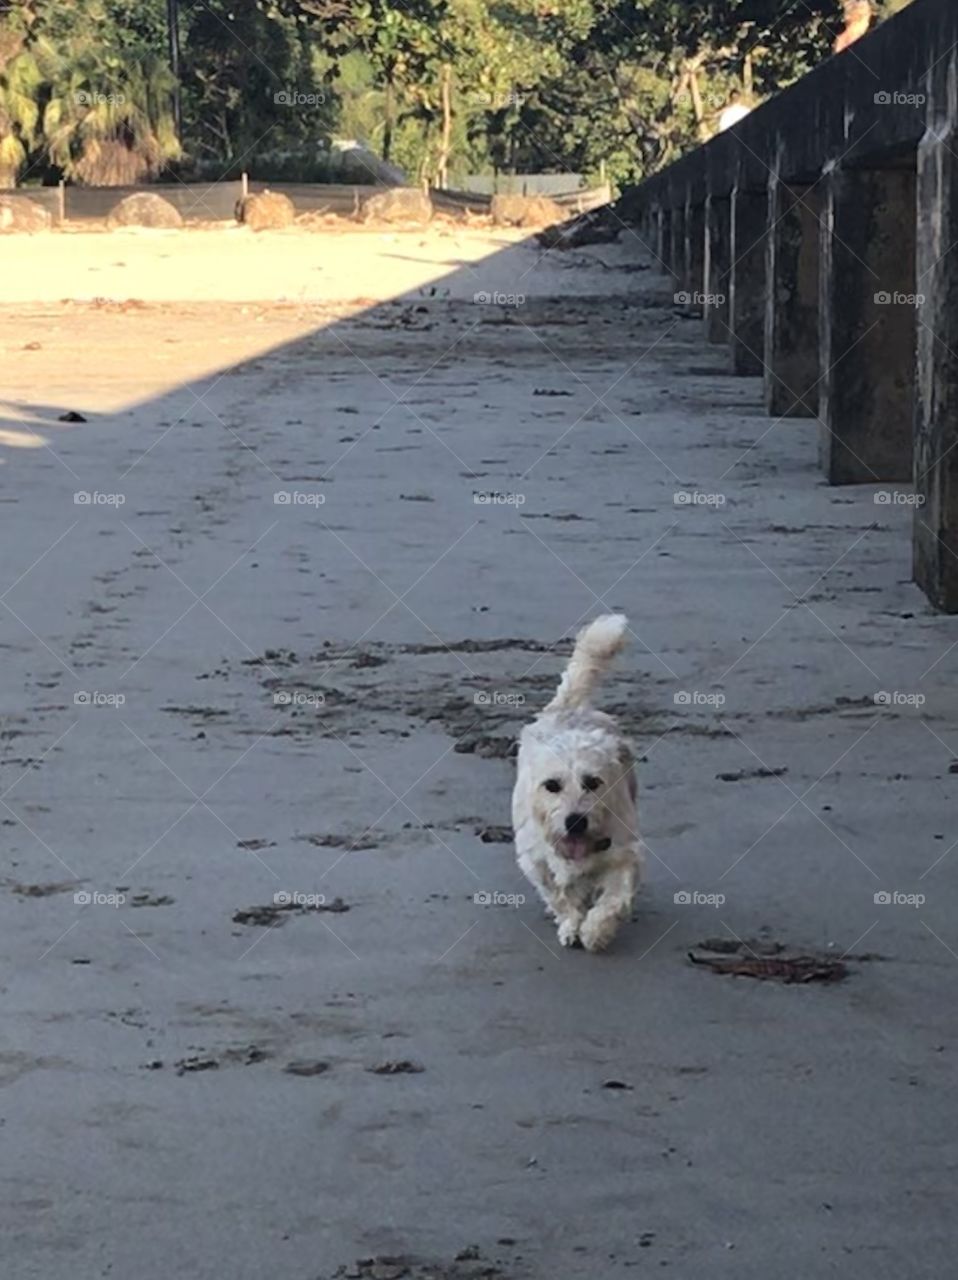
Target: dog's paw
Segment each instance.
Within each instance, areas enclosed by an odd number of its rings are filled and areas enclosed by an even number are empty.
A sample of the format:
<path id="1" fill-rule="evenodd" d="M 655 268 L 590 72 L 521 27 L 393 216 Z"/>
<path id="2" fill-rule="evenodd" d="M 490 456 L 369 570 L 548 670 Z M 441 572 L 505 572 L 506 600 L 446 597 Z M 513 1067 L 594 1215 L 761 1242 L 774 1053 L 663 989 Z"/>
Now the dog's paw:
<path id="1" fill-rule="evenodd" d="M 557 935 L 560 945 L 566 947 L 570 947 L 575 945 L 579 938 L 580 920 L 567 917 L 560 920 L 557 931 Z"/>
<path id="2" fill-rule="evenodd" d="M 617 918 L 605 916 L 596 917 L 590 914 L 582 923 L 579 931 L 579 939 L 582 945 L 587 951 L 596 952 L 604 950 L 611 942 L 616 934 L 619 922 Z"/>

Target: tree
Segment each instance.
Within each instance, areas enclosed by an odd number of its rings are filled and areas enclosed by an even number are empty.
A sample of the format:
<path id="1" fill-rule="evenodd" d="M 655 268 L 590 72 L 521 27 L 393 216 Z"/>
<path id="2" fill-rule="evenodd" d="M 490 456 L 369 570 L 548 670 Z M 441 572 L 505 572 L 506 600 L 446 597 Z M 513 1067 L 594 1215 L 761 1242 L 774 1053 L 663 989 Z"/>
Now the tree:
<path id="1" fill-rule="evenodd" d="M 14 186 L 37 140 L 37 129 L 40 114 L 38 104 L 42 75 L 32 51 L 28 46 L 30 31 L 35 17 L 31 6 L 0 3 L 0 187 Z"/>

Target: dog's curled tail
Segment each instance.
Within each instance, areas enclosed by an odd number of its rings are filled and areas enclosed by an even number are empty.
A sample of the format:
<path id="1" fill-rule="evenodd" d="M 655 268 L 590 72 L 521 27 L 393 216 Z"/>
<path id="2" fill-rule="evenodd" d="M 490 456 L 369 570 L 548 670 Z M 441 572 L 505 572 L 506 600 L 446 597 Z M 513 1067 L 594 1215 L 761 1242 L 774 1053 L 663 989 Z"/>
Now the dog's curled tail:
<path id="1" fill-rule="evenodd" d="M 578 633 L 571 659 L 563 674 L 556 694 L 545 710 L 552 711 L 571 709 L 586 705 L 591 701 L 591 695 L 613 659 L 625 647 L 628 619 L 622 614 L 607 614 L 595 619 Z"/>

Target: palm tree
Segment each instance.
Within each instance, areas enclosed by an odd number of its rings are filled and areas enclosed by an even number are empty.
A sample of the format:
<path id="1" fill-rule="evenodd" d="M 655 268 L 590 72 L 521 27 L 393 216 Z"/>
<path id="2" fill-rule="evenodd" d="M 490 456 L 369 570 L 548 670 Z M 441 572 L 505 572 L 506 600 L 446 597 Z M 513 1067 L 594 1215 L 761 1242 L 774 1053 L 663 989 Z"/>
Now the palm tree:
<path id="1" fill-rule="evenodd" d="M 101 60 L 94 45 L 68 47 L 51 70 L 51 93 L 43 113 L 42 129 L 50 158 L 66 177 L 93 186 L 130 185 L 157 174 L 170 161 L 181 155 L 172 108 L 172 76 L 160 58 L 120 59 L 109 54 Z"/>
<path id="2" fill-rule="evenodd" d="M 2 43 L 0 46 L 0 188 L 14 186 L 35 142 L 39 113 L 38 97 L 42 86 L 42 75 L 33 55 L 19 47 L 12 55 L 4 60 Z"/>

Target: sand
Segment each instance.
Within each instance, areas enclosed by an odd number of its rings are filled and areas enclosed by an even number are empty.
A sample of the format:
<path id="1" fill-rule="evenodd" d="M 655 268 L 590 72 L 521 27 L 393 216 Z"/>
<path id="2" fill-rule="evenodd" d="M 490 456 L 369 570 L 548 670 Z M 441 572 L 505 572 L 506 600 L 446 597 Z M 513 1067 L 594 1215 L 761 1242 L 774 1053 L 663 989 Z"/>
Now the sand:
<path id="1" fill-rule="evenodd" d="M 952 1258 L 954 881 L 955 620 L 934 616 L 910 581 L 907 490 L 882 504 L 873 487 L 827 489 L 816 470 L 814 423 L 766 418 L 757 381 L 729 377 L 725 351 L 706 347 L 638 240 L 542 261 L 534 245 L 490 231 L 264 236 L 235 232 L 52 235 L 0 240 L 2 592 L 0 770 L 6 874 L 0 894 L 3 981 L 2 1116 L 7 1180 L 0 1221 L 16 1280 L 315 1279 L 340 1274 L 589 1278 L 655 1274 L 761 1280 L 784 1273 L 863 1280 L 946 1274 Z M 550 695 L 577 624 L 607 607 L 629 612 L 633 641 L 603 695 L 636 739 L 650 876 L 633 921 L 609 956 L 559 951 L 506 842 L 515 730 Z M 718 975 L 688 962 L 688 950 L 715 937 L 846 959 L 844 983 L 794 986 Z M 352 1264 L 377 1253 L 423 1259 L 363 1268 Z M 521 304 L 472 302 L 498 289 Z"/>

